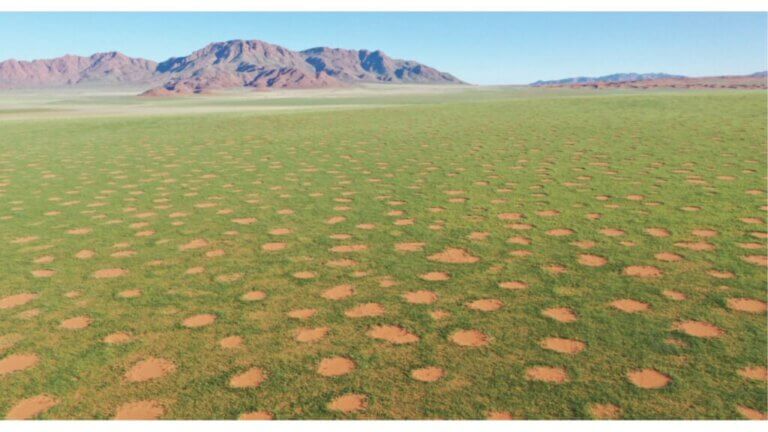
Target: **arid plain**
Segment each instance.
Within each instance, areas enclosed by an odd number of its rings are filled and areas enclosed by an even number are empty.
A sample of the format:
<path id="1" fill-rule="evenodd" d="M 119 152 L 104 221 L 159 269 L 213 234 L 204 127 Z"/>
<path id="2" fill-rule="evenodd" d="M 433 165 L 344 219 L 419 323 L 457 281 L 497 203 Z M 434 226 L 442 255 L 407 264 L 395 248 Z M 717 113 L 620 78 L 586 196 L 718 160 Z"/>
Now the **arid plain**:
<path id="1" fill-rule="evenodd" d="M 396 418 L 401 419 L 766 418 L 766 92 L 758 90 L 621 90 L 453 86 L 394 86 L 217 94 L 174 98 L 142 98 L 133 90 L 4 91 L 0 98 L 0 415 L 9 418 L 138 418 L 255 419 Z"/>

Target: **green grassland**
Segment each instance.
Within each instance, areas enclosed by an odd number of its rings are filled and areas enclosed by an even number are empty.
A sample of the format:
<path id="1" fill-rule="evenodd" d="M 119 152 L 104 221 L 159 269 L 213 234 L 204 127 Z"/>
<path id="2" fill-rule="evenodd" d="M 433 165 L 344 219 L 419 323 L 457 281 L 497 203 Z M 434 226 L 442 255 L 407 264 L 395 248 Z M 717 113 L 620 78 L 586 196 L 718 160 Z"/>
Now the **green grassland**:
<path id="1" fill-rule="evenodd" d="M 243 413 L 264 411 L 279 419 L 357 418 L 470 419 L 503 416 L 530 419 L 594 418 L 597 404 L 612 405 L 608 415 L 628 419 L 744 418 L 744 408 L 766 413 L 766 285 L 766 92 L 594 93 L 499 90 L 442 96 L 401 96 L 324 99 L 335 110 L 183 113 L 162 116 L 50 117 L 51 103 L 3 118 L 13 104 L 0 111 L 0 299 L 24 293 L 38 294 L 25 304 L 0 308 L 0 358 L 33 353 L 38 359 L 30 368 L 0 374 L 0 416 L 26 398 L 46 394 L 57 402 L 38 418 L 112 418 L 124 403 L 151 399 L 161 410 L 161 418 L 235 419 Z M 125 375 L 137 362 L 154 357 L 172 361 L 175 370 L 156 378 L 132 383 Z M 398 326 L 419 338 L 416 342 L 396 344 L 367 335 L 377 325 Z M 316 371 L 322 358 L 348 357 L 356 367 L 344 376 L 326 377 Z M 669 378 L 663 388 L 647 389 L 634 385 L 627 374 L 650 368 Z M 553 336 L 585 343 L 583 351 L 569 354 L 543 348 L 542 341 Z M 448 263 L 427 259 L 449 248 L 461 249 L 480 260 L 469 263 Z M 258 367 L 266 378 L 256 387 L 232 388 L 231 377 Z M 693 320 L 717 327 L 712 338 L 686 334 L 678 325 Z M 463 346 L 452 341 L 456 331 L 477 330 L 486 337 L 482 346 Z M 350 412 L 335 411 L 329 403 L 345 394 L 361 395 L 362 404 Z M 344 311 L 372 302 L 385 310 L 381 316 L 350 318 Z M 557 368 L 562 382 L 537 381 L 528 372 L 538 366 Z M 410 372 L 429 366 L 441 368 L 444 375 L 432 383 L 415 380 Z M 567 306 L 578 319 L 566 324 L 543 315 L 542 310 Z M 411 304 L 403 295 L 425 289 L 438 296 L 432 304 Z M 214 323 L 194 329 L 183 326 L 184 319 L 199 314 L 214 314 Z M 299 329 L 327 328 L 325 336 L 307 343 L 294 339 Z M 333 301 L 322 292 L 341 284 L 353 285 L 354 294 Z M 733 309 L 728 299 L 756 299 L 757 314 Z M 659 274 L 645 278 L 624 274 L 628 266 L 652 266 Z M 610 305 L 621 298 L 642 303 L 641 310 L 629 314 Z M 489 312 L 467 307 L 479 299 L 499 300 L 503 306 Z M 87 316 L 86 328 L 62 329 L 62 320 Z M 284 106 L 321 104 L 313 98 L 283 99 Z M 106 269 L 125 270 L 118 278 L 96 278 L 93 273 Z M 118 331 L 132 338 L 121 345 L 102 341 Z M 422 251 L 396 251 L 397 243 L 424 243 Z M 240 335 L 242 346 L 224 349 L 221 339 Z M 426 281 L 419 275 L 444 271 L 448 281 Z M 604 265 L 582 265 L 584 254 L 605 258 Z M 246 302 L 240 298 L 249 291 L 263 291 L 264 299 Z M 310 318 L 291 318 L 289 311 L 315 309 Z M 363 245 L 364 251 L 334 252 L 340 245 Z M 667 229 L 667 237 L 650 236 L 647 228 Z M 261 245 L 280 242 L 285 249 L 267 252 Z M 522 281 L 525 289 L 507 289 L 500 283 Z M 679 255 L 679 261 L 659 261 L 661 252 Z M 182 246 L 198 239 L 204 247 L 183 250 Z M 296 279 L 296 272 L 314 272 L 313 279 Z M 95 253 L 88 259 L 75 258 L 82 249 Z M 757 377 L 743 377 L 745 367 L 757 370 Z M 269 234 L 278 227 L 290 230 L 286 235 Z M 139 290 L 138 296 L 122 297 L 125 290 Z"/>

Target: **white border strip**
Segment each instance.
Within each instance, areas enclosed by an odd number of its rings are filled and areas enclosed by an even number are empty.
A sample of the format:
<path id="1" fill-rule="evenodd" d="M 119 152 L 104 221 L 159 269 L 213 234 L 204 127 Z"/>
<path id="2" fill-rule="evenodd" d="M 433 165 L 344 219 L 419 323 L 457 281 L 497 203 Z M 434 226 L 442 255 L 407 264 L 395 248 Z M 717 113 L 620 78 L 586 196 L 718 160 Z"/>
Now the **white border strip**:
<path id="1" fill-rule="evenodd" d="M 738 429 L 743 432 L 763 431 L 766 423 L 758 421 L 339 421 L 137 421 L 2 421 L 3 430 L 11 432 L 41 431 L 72 431 L 145 432 L 182 430 L 192 432 L 206 432 L 221 430 L 236 432 L 272 431 L 351 432 L 364 431 L 369 432 L 392 431 L 401 432 L 437 430 L 443 432 L 463 432 L 470 430 L 479 432 L 490 431 L 540 432 L 544 431 L 595 432 L 613 432 L 617 430 L 635 432 L 646 432 L 650 429 L 659 432 L 693 430 L 697 432 L 715 432 Z"/>
<path id="2" fill-rule="evenodd" d="M 0 11 L 32 12 L 51 11 L 104 11 L 127 12 L 190 11 L 269 11 L 273 12 L 292 11 L 363 11 L 367 12 L 384 11 L 449 11 L 468 12 L 491 11 L 517 11 L 524 12 L 547 11 L 752 11 L 768 12 L 768 4 L 763 0 L 672 0 L 623 1 L 595 0 L 521 0 L 516 1 L 494 0 L 366 0 L 327 0 L 312 2 L 308 0 L 257 1 L 251 0 L 139 0 L 112 2 L 101 0 L 13 0 L 0 3 Z"/>

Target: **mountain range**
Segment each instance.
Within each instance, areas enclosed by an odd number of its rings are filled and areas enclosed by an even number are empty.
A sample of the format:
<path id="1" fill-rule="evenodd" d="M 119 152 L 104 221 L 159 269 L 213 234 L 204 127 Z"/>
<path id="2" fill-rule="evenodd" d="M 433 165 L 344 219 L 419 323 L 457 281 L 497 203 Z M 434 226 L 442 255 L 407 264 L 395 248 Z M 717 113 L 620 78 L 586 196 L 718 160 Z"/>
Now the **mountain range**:
<path id="1" fill-rule="evenodd" d="M 596 77 L 571 77 L 557 80 L 539 81 L 530 84 L 530 86 L 558 86 L 576 84 L 589 84 L 601 82 L 616 82 L 639 81 L 655 79 L 678 78 L 685 78 L 681 75 L 674 75 L 663 73 L 617 73 Z"/>
<path id="2" fill-rule="evenodd" d="M 0 62 L 0 88 L 56 87 L 83 84 L 121 84 L 144 85 L 149 89 L 142 95 L 151 96 L 204 93 L 222 89 L 242 87 L 258 89 L 343 87 L 363 83 L 466 84 L 452 75 L 414 61 L 394 59 L 380 51 L 356 50 L 319 47 L 301 51 L 293 51 L 283 47 L 257 40 L 233 40 L 213 43 L 184 57 L 174 57 L 159 63 L 150 60 L 130 57 L 118 52 L 99 53 L 87 57 L 68 55 L 52 59 L 27 61 L 8 60 Z"/>
<path id="3" fill-rule="evenodd" d="M 704 77 L 692 77 L 659 73 L 646 73 L 642 74 L 632 73 L 620 73 L 596 77 L 576 77 L 547 81 L 537 81 L 529 85 L 536 87 L 566 87 L 579 88 L 583 87 L 596 88 L 633 88 L 637 89 L 660 88 L 705 89 L 719 88 L 742 89 L 764 89 L 768 87 L 766 80 L 768 72 L 762 71 L 747 75 L 714 76 Z"/>

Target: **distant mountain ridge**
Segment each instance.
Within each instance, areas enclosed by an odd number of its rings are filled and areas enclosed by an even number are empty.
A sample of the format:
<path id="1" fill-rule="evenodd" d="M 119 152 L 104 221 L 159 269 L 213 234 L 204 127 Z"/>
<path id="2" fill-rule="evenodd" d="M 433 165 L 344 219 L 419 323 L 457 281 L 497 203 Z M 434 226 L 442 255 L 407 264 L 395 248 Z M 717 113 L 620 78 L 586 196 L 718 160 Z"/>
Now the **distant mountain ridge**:
<path id="1" fill-rule="evenodd" d="M 142 94 L 150 96 L 203 93 L 219 89 L 242 87 L 259 89 L 280 88 L 309 88 L 340 87 L 363 83 L 466 84 L 452 75 L 414 61 L 394 59 L 380 51 L 354 50 L 320 47 L 297 52 L 280 46 L 257 40 L 233 40 L 212 43 L 186 56 L 174 57 L 158 63 L 150 60 L 129 57 L 119 52 L 99 53 L 88 57 L 68 55 L 54 59 L 27 61 L 7 60 L 0 63 L 0 88 L 47 87 L 73 85 L 85 83 L 125 83 L 145 85 L 150 89 Z"/>
<path id="2" fill-rule="evenodd" d="M 747 75 L 734 75 L 699 77 L 692 77 L 664 74 L 616 74 L 595 78 L 573 78 L 551 81 L 538 81 L 530 85 L 537 87 L 560 87 L 601 89 L 616 88 L 643 89 L 661 88 L 684 89 L 764 89 L 768 88 L 768 72 L 762 71 Z"/>
<path id="3" fill-rule="evenodd" d="M 617 73 L 596 77 L 571 77 L 557 80 L 539 81 L 530 84 L 530 86 L 554 86 L 574 84 L 589 84 L 603 82 L 617 82 L 640 81 L 656 79 L 679 78 L 687 78 L 682 75 L 675 75 L 663 73 Z"/>
<path id="4" fill-rule="evenodd" d="M 110 82 L 139 83 L 151 80 L 155 73 L 157 62 L 138 58 L 132 58 L 118 52 L 95 53 L 88 57 L 69 55 L 51 59 L 27 61 L 7 60 L 0 63 L 0 88 L 23 87 L 40 87 L 62 85 L 71 85 L 89 82 Z"/>

